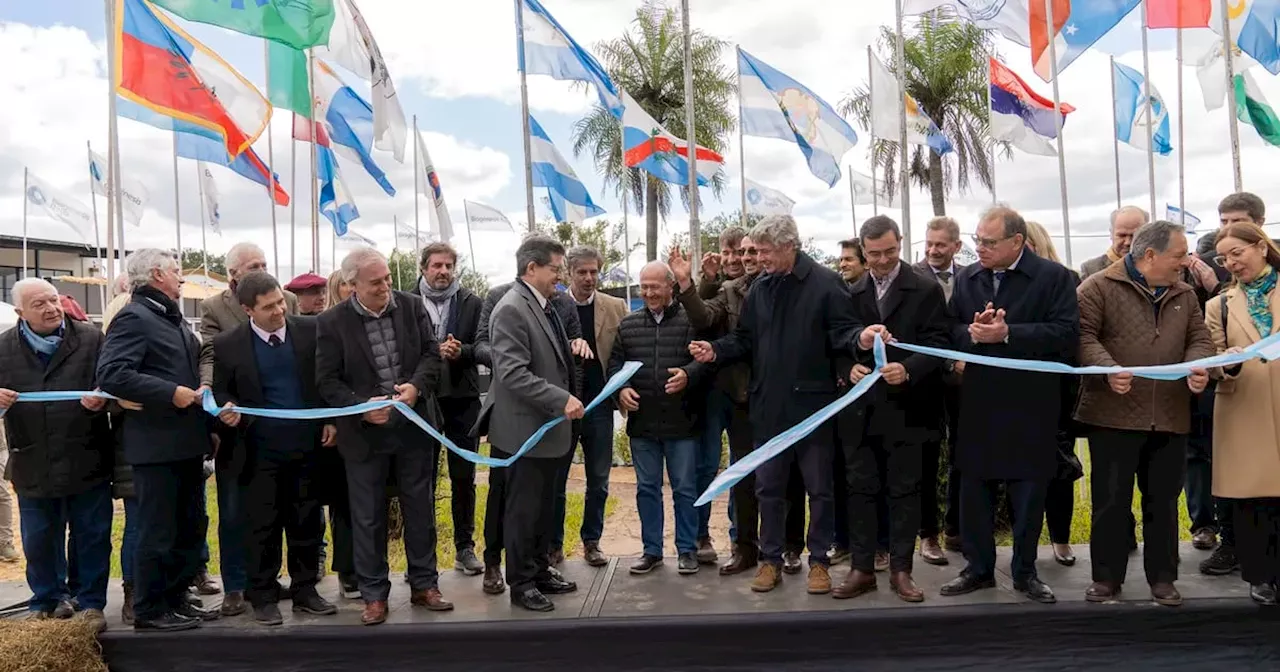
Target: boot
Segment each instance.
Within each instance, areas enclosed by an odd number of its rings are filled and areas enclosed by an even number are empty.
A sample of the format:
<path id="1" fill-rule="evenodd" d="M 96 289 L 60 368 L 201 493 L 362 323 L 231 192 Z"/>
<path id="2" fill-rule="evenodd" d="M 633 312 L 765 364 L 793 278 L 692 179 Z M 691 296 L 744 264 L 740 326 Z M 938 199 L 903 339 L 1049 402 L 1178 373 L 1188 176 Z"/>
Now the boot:
<path id="1" fill-rule="evenodd" d="M 125 582 L 123 585 L 123 600 L 121 608 L 121 618 L 123 623 L 130 626 L 134 625 L 135 617 L 133 603 L 134 603 L 133 590 L 133 586 L 131 582 Z"/>

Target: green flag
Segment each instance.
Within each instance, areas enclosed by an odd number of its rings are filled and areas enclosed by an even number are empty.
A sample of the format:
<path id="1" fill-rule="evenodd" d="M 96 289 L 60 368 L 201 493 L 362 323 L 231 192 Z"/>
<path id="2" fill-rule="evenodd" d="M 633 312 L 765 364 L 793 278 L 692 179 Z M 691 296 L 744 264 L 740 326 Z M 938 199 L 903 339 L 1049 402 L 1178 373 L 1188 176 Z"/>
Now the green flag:
<path id="1" fill-rule="evenodd" d="M 1263 140 L 1272 146 L 1280 146 L 1280 118 L 1266 100 L 1247 71 L 1234 77 L 1234 87 L 1236 114 L 1238 119 L 1254 127 Z"/>
<path id="2" fill-rule="evenodd" d="M 263 38 L 300 49 L 327 44 L 335 16 L 334 0 L 150 0 L 155 4 L 187 20 L 215 25 L 234 31 Z"/>
<path id="3" fill-rule="evenodd" d="M 308 119 L 312 118 L 312 103 L 308 85 L 307 58 L 303 51 L 274 42 L 268 41 L 268 59 L 267 96 L 272 105 L 279 109 L 286 109 Z"/>

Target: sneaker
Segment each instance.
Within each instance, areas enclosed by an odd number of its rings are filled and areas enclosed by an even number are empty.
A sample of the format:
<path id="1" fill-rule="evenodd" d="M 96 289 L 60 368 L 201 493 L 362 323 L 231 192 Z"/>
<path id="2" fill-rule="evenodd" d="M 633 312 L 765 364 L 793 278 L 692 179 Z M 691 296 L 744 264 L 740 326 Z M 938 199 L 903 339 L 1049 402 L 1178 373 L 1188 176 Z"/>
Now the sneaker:
<path id="1" fill-rule="evenodd" d="M 634 575 L 646 574 L 663 565 L 663 560 L 661 556 L 643 555 L 630 566 L 629 572 Z"/>
<path id="2" fill-rule="evenodd" d="M 0 546 L 0 562 L 9 563 L 16 563 L 22 559 L 22 556 L 11 542 Z"/>
<path id="3" fill-rule="evenodd" d="M 1225 544 L 1221 544 L 1214 550 L 1210 556 L 1200 564 L 1199 569 L 1202 574 L 1213 576 L 1224 576 L 1239 570 L 1239 563 L 1234 548 Z"/>
<path id="4" fill-rule="evenodd" d="M 851 554 L 847 548 L 841 548 L 834 544 L 833 544 L 828 553 L 828 557 L 830 564 L 837 565 L 849 560 Z"/>
<path id="5" fill-rule="evenodd" d="M 472 548 L 465 548 L 458 551 L 455 560 L 455 570 L 460 571 L 468 576 L 473 576 L 481 574 L 484 570 L 484 565 L 477 557 Z"/>
<path id="6" fill-rule="evenodd" d="M 356 599 L 361 597 L 361 595 L 356 577 L 351 574 L 339 574 L 339 580 L 341 591 L 341 596 L 346 599 Z"/>
<path id="7" fill-rule="evenodd" d="M 678 557 L 678 573 L 684 575 L 694 574 L 698 572 L 700 563 L 699 559 L 695 553 L 681 553 Z"/>
<path id="8" fill-rule="evenodd" d="M 317 615 L 330 615 L 338 613 L 337 607 L 320 596 L 313 586 L 295 594 L 292 601 L 292 611 Z"/>
<path id="9" fill-rule="evenodd" d="M 53 617 L 57 619 L 69 619 L 76 613 L 76 605 L 70 601 L 65 599 L 60 601 L 53 612 Z"/>
<path id="10" fill-rule="evenodd" d="M 696 561 L 702 564 L 715 564 L 718 560 L 718 555 L 709 537 L 705 537 L 698 540 L 696 552 Z"/>
<path id="11" fill-rule="evenodd" d="M 1213 529 L 1205 527 L 1195 531 L 1192 536 L 1192 543 L 1194 548 L 1198 550 L 1212 550 L 1217 544 L 1217 537 L 1216 533 Z"/>

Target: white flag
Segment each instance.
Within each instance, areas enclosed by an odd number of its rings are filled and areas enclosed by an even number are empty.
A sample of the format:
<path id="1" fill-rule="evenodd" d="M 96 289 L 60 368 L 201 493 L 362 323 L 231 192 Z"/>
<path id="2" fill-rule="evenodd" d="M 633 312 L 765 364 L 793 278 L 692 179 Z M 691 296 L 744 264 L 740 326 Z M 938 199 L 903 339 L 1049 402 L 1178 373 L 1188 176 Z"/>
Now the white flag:
<path id="1" fill-rule="evenodd" d="M 415 228 L 407 223 L 396 223 L 397 248 L 402 240 L 405 242 L 409 250 L 417 249 L 431 243 L 431 235 L 427 232 L 419 231 L 415 232 Z"/>
<path id="2" fill-rule="evenodd" d="M 467 222 L 470 229 L 474 231 L 494 231 L 515 233 L 515 229 L 507 217 L 501 212 L 493 207 L 469 201 L 464 201 Z"/>
<path id="3" fill-rule="evenodd" d="M 134 226 L 140 226 L 140 220 L 145 210 L 145 206 L 149 199 L 149 192 L 141 182 L 135 179 L 122 179 L 121 185 L 123 210 L 125 221 Z M 90 170 L 92 193 L 109 198 L 109 190 L 107 186 L 108 162 L 106 158 L 90 149 Z"/>
<path id="4" fill-rule="evenodd" d="M 417 176 L 418 192 L 426 196 L 433 206 L 429 216 L 429 232 L 438 235 L 440 240 L 444 242 L 449 242 L 453 236 L 451 217 L 444 199 L 439 175 L 430 156 L 423 138 L 419 132 L 416 140 L 420 168 Z"/>
<path id="5" fill-rule="evenodd" d="M 405 115 L 381 52 L 363 16 L 352 0 L 338 0 L 335 4 L 337 10 L 327 47 L 314 47 L 315 57 L 333 61 L 372 84 L 371 104 L 373 109 L 375 145 L 380 150 L 392 152 L 396 161 L 403 164 L 408 132 Z"/>
<path id="6" fill-rule="evenodd" d="M 352 243 L 364 245 L 373 248 L 377 249 L 377 243 L 374 241 L 356 232 L 348 226 L 346 233 L 339 237 L 342 240 Z"/>
<path id="7" fill-rule="evenodd" d="M 1221 108 L 1226 103 L 1228 84 L 1226 77 L 1222 43 L 1220 39 L 1215 41 L 1196 62 L 1196 71 L 1203 95 L 1206 110 L 1211 111 Z M 1237 45 L 1233 48 L 1233 75 L 1238 75 L 1259 63 L 1243 52 Z"/>
<path id="8" fill-rule="evenodd" d="M 220 236 L 220 213 L 218 201 L 218 191 L 211 171 L 206 163 L 202 161 L 197 163 L 200 180 L 200 187 L 203 193 L 205 224 L 216 234 Z"/>
<path id="9" fill-rule="evenodd" d="M 765 216 L 776 215 L 790 215 L 796 202 L 781 192 L 768 187 L 749 179 L 745 179 L 747 209 L 749 213 Z"/>
<path id="10" fill-rule="evenodd" d="M 869 205 L 874 203 L 886 207 L 894 207 L 892 199 L 886 191 L 883 181 L 873 181 L 873 178 L 854 170 L 850 169 L 851 180 L 853 185 L 854 205 Z"/>
<path id="11" fill-rule="evenodd" d="M 59 189 L 52 187 L 32 173 L 27 172 L 26 206 L 38 208 L 38 212 L 70 226 L 76 233 L 79 240 L 89 246 L 93 239 L 93 217 L 89 209 L 79 201 Z"/>
<path id="12" fill-rule="evenodd" d="M 952 144 L 942 133 L 934 122 L 920 108 L 916 100 L 902 89 L 896 76 L 876 57 L 872 55 L 871 90 L 871 110 L 873 135 L 878 138 L 894 142 L 899 141 L 903 118 L 900 109 L 900 103 L 905 97 L 906 141 L 910 144 L 927 145 L 941 156 L 953 150 Z"/>

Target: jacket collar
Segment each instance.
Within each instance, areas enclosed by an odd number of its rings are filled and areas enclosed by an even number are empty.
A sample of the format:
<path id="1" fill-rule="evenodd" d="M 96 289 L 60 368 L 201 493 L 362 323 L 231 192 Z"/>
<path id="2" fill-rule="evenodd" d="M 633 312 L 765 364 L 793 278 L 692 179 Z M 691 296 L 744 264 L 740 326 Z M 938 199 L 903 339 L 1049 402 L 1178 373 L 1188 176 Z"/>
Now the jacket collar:
<path id="1" fill-rule="evenodd" d="M 1150 292 L 1145 288 L 1138 285 L 1130 276 L 1125 263 L 1114 263 L 1101 271 L 1103 279 L 1121 283 L 1145 299 L 1150 300 Z M 1168 300 L 1186 291 L 1193 291 L 1192 287 L 1183 281 L 1179 280 L 1165 290 L 1156 302 Z"/>

